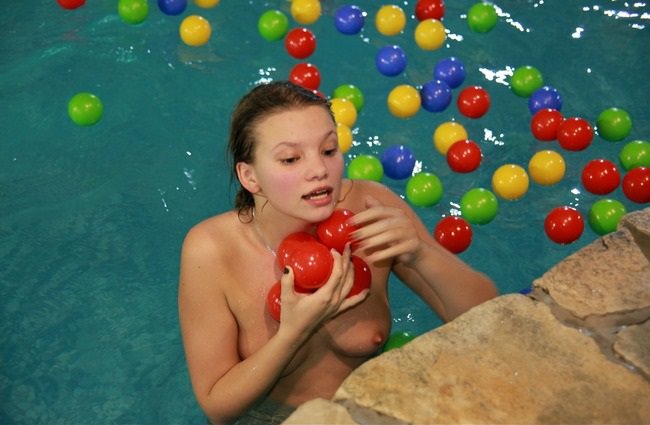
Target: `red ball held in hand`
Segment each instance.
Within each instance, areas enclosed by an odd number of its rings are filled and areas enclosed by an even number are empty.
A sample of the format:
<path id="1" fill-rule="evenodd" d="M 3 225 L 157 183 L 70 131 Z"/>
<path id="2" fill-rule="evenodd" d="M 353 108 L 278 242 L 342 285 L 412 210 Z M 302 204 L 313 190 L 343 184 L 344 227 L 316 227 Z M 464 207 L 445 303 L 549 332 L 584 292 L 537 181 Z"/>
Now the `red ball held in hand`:
<path id="1" fill-rule="evenodd" d="M 267 295 L 267 309 L 271 317 L 275 320 L 279 322 L 281 315 L 281 285 L 280 281 L 278 281 L 272 285 Z"/>
<path id="2" fill-rule="evenodd" d="M 353 243 L 352 233 L 359 228 L 348 223 L 348 221 L 354 214 L 353 212 L 347 209 L 335 209 L 331 216 L 317 225 L 316 233 L 320 241 L 328 247 L 336 250 L 342 254 L 346 243 Z"/>
<path id="3" fill-rule="evenodd" d="M 351 261 L 354 267 L 354 281 L 353 286 L 349 293 L 347 297 L 353 296 L 371 287 L 372 278 L 371 269 L 364 260 L 357 256 L 353 255 L 351 257 Z"/>
<path id="4" fill-rule="evenodd" d="M 292 268 L 294 276 L 294 283 L 296 287 L 307 289 L 316 289 L 320 287 L 328 280 L 333 268 L 334 260 L 328 248 L 320 242 L 314 241 L 307 241 L 295 245 L 292 249 L 286 264 Z"/>

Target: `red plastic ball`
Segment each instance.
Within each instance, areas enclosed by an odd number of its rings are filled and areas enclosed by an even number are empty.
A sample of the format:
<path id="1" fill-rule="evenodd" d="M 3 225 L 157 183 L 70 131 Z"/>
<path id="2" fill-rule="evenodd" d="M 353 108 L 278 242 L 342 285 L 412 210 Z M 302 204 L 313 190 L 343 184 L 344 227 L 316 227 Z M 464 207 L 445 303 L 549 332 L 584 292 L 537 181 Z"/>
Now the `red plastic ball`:
<path id="1" fill-rule="evenodd" d="M 556 139 L 558 130 L 561 123 L 563 122 L 564 118 L 560 111 L 553 109 L 541 109 L 534 114 L 530 122 L 531 131 L 535 138 L 542 141 L 551 141 Z"/>
<path id="2" fill-rule="evenodd" d="M 488 112 L 490 105 L 490 97 L 487 91 L 483 88 L 479 86 L 470 86 L 463 89 L 459 94 L 457 101 L 457 105 L 460 113 L 469 118 L 474 118 L 472 119 L 480 118 Z"/>
<path id="3" fill-rule="evenodd" d="M 316 238 L 310 234 L 306 232 L 296 232 L 285 237 L 278 247 L 276 254 L 278 265 L 281 271 L 284 269 L 291 254 L 298 244 L 303 242 L 312 241 L 316 241 Z"/>
<path id="4" fill-rule="evenodd" d="M 58 3 L 62 8 L 72 10 L 70 9 L 75 9 L 80 7 L 84 5 L 85 4 L 85 0 L 57 0 Z"/>
<path id="5" fill-rule="evenodd" d="M 565 149 L 571 151 L 580 151 L 586 149 L 591 144 L 593 137 L 593 130 L 590 124 L 585 119 L 577 117 L 570 117 L 561 122 L 558 128 L 557 135 L 557 139 L 560 145 Z"/>
<path id="6" fill-rule="evenodd" d="M 287 265 L 292 268 L 294 276 L 294 283 L 296 287 L 300 287 L 306 289 L 316 289 L 320 287 L 328 280 L 334 265 L 334 260 L 328 248 L 320 242 L 314 241 L 307 241 L 295 245 L 287 261 Z"/>
<path id="7" fill-rule="evenodd" d="M 446 156 L 447 162 L 449 166 L 453 171 L 461 173 L 468 173 L 474 171 L 479 167 L 482 160 L 482 152 L 478 144 L 471 140 L 460 140 L 452 144 L 447 151 Z"/>
<path id="8" fill-rule="evenodd" d="M 289 55 L 297 59 L 303 59 L 309 57 L 315 51 L 316 45 L 316 39 L 313 32 L 306 28 L 295 28 L 288 32 L 284 41 L 286 49 Z"/>
<path id="9" fill-rule="evenodd" d="M 281 285 L 280 281 L 278 281 L 272 285 L 267 295 L 267 310 L 273 319 L 279 322 L 281 315 Z"/>
<path id="10" fill-rule="evenodd" d="M 595 159 L 587 163 L 583 169 L 581 177 L 582 183 L 586 190 L 593 194 L 602 195 L 610 193 L 617 188 L 621 180 L 619 171 L 613 162 L 605 159 Z"/>
<path id="11" fill-rule="evenodd" d="M 623 186 L 622 184 L 623 191 L 627 198 L 636 203 L 646 203 L 650 202 L 650 168 L 642 166 L 634 168 L 627 172 L 623 179 Z"/>
<path id="12" fill-rule="evenodd" d="M 298 63 L 290 70 L 289 80 L 295 84 L 299 85 L 309 90 L 318 90 L 321 81 L 320 72 L 315 65 L 308 63 Z"/>
<path id="13" fill-rule="evenodd" d="M 362 259 L 357 256 L 353 255 L 350 257 L 354 268 L 354 281 L 353 286 L 347 296 L 350 297 L 359 293 L 366 289 L 368 289 L 371 287 L 372 277 L 371 270 L 367 263 Z"/>
<path id="14" fill-rule="evenodd" d="M 470 224 L 463 218 L 455 216 L 450 216 L 444 218 L 439 221 L 434 230 L 434 237 L 438 243 L 451 252 L 457 254 L 466 250 L 471 243 L 473 233 Z"/>
<path id="15" fill-rule="evenodd" d="M 575 208 L 567 206 L 553 208 L 547 216 L 544 223 L 545 232 L 549 239 L 558 244 L 569 244 L 579 239 L 584 229 L 584 220 L 581 214 Z"/>
<path id="16" fill-rule="evenodd" d="M 329 248 L 333 248 L 342 254 L 346 243 L 353 243 L 352 233 L 359 228 L 348 223 L 348 219 L 352 217 L 354 213 L 347 209 L 335 209 L 331 216 L 317 225 L 316 233 L 320 241 Z"/>
<path id="17" fill-rule="evenodd" d="M 445 11 L 445 6 L 443 0 L 418 0 L 415 7 L 415 14 L 418 21 L 422 21 L 428 19 L 435 19 L 440 20 L 444 17 Z"/>

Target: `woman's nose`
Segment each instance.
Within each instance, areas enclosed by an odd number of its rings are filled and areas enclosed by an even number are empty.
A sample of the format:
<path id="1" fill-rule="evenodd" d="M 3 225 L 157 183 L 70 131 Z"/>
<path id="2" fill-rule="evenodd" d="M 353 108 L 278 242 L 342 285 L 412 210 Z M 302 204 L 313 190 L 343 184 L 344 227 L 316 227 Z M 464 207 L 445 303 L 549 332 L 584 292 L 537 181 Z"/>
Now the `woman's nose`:
<path id="1" fill-rule="evenodd" d="M 328 170 L 327 165 L 325 160 L 322 156 L 318 155 L 313 158 L 308 164 L 307 174 L 309 180 L 315 179 L 320 180 L 326 178 L 328 175 Z"/>

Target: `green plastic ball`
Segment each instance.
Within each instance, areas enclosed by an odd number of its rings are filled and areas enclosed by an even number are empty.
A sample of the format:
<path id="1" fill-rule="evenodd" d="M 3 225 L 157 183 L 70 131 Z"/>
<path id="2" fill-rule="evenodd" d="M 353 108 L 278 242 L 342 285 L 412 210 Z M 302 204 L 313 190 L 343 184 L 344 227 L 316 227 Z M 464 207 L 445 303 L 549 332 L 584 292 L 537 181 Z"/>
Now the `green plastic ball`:
<path id="1" fill-rule="evenodd" d="M 276 41 L 282 39 L 287 33 L 289 26 L 289 21 L 286 15 L 281 10 L 268 10 L 260 16 L 258 23 L 258 30 L 261 36 L 268 41 Z"/>
<path id="2" fill-rule="evenodd" d="M 124 22 L 134 25 L 140 24 L 148 17 L 149 9 L 147 0 L 118 0 L 118 14 Z"/>
<path id="3" fill-rule="evenodd" d="M 101 118 L 103 114 L 103 105 L 100 99 L 94 94 L 86 92 L 80 92 L 73 96 L 68 103 L 68 114 L 71 120 L 76 124 L 80 126 L 90 126 L 96 124 Z"/>
<path id="4" fill-rule="evenodd" d="M 346 99 L 352 103 L 357 111 L 358 112 L 363 108 L 364 104 L 364 98 L 363 94 L 360 89 L 356 86 L 351 84 L 345 84 L 337 87 L 334 91 L 332 97 L 335 98 L 341 98 Z"/>
<path id="5" fill-rule="evenodd" d="M 465 193 L 461 199 L 460 205 L 462 217 L 472 224 L 482 225 L 491 222 L 495 217 L 499 208 L 497 197 L 489 190 L 484 188 L 474 188 Z"/>
<path id="6" fill-rule="evenodd" d="M 620 163 L 626 171 L 630 170 L 637 167 L 650 167 L 650 141 L 635 140 L 627 143 L 621 150 L 619 154 Z"/>
<path id="7" fill-rule="evenodd" d="M 517 95 L 521 97 L 529 97 L 537 90 L 542 87 L 544 82 L 542 74 L 537 68 L 530 66 L 523 66 L 515 69 L 512 76 L 510 78 L 510 86 L 512 91 Z"/>
<path id="8" fill-rule="evenodd" d="M 443 195 L 443 185 L 439 178 L 434 174 L 426 172 L 421 172 L 409 178 L 406 187 L 406 196 L 410 203 L 419 207 L 428 207 L 437 204 Z"/>
<path id="9" fill-rule="evenodd" d="M 347 174 L 350 179 L 370 180 L 379 182 L 383 177 L 384 172 L 383 170 L 383 166 L 378 158 L 372 155 L 359 155 L 350 162 L 347 169 Z"/>
<path id="10" fill-rule="evenodd" d="M 611 142 L 621 141 L 627 137 L 631 131 L 632 127 L 632 121 L 628 113 L 624 110 L 615 107 L 611 107 L 601 112 L 597 120 L 596 126 L 599 135 L 604 139 Z"/>
<path id="11" fill-rule="evenodd" d="M 492 30 L 496 26 L 498 19 L 497 13 L 492 3 L 480 2 L 473 5 L 469 10 L 467 14 L 467 20 L 469 28 L 473 31 L 479 33 L 486 33 Z"/>
<path id="12" fill-rule="evenodd" d="M 595 202 L 590 209 L 589 214 L 588 221 L 593 231 L 599 235 L 603 235 L 615 231 L 621 218 L 627 213 L 625 206 L 620 201 L 612 199 L 602 199 Z"/>
<path id="13" fill-rule="evenodd" d="M 385 352 L 389 351 L 393 349 L 400 348 L 415 338 L 415 336 L 408 332 L 402 331 L 404 332 L 396 332 L 391 334 L 386 342 L 383 347 L 382 351 Z"/>

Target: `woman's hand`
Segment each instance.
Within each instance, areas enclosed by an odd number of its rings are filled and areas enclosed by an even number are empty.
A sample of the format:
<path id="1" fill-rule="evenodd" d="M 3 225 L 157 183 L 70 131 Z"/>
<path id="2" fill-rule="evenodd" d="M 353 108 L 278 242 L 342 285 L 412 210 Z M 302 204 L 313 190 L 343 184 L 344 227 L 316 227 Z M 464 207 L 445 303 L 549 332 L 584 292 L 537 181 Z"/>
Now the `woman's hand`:
<path id="1" fill-rule="evenodd" d="M 367 196 L 366 201 L 367 209 L 354 215 L 350 220 L 352 224 L 360 228 L 352 234 L 360 249 L 364 251 L 366 260 L 374 263 L 393 258 L 398 262 L 408 265 L 414 262 L 420 254 L 422 243 L 411 220 L 401 208 L 385 206 L 373 197 Z"/>

